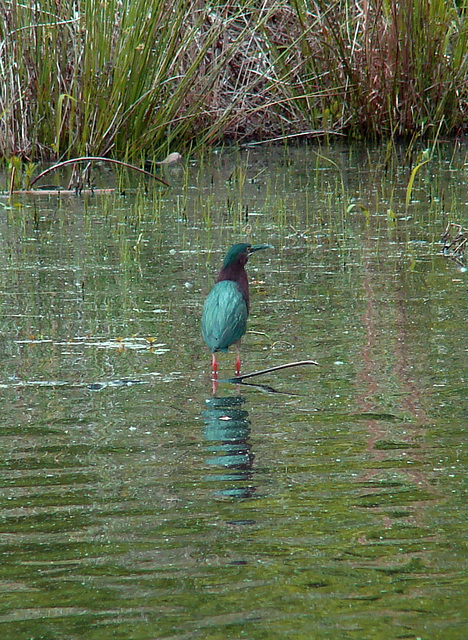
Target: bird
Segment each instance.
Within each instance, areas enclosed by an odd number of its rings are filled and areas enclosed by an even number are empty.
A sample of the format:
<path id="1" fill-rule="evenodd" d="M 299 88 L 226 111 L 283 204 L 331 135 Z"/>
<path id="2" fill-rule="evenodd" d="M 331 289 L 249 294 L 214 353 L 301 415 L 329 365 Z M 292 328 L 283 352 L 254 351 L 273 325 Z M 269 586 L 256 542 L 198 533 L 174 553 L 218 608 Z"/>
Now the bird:
<path id="1" fill-rule="evenodd" d="M 205 300 L 202 318 L 202 335 L 205 342 L 212 354 L 212 365 L 213 379 L 217 378 L 218 367 L 217 363 L 216 352 L 226 352 L 231 345 L 236 344 L 236 376 L 240 376 L 241 360 L 240 362 L 239 344 L 241 339 L 246 332 L 249 309 L 249 288 L 245 266 L 251 254 L 257 251 L 272 248 L 270 244 L 252 245 L 248 243 L 239 243 L 230 247 L 218 275 L 216 282 Z"/>

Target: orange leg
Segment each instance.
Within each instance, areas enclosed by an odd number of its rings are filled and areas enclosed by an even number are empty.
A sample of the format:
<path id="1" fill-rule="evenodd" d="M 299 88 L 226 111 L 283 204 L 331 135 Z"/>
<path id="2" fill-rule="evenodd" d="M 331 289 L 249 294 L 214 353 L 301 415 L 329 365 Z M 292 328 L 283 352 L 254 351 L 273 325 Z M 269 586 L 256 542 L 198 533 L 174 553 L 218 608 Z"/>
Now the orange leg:
<path id="1" fill-rule="evenodd" d="M 214 352 L 212 355 L 212 392 L 214 396 L 216 394 L 217 388 L 218 370 L 218 366 L 217 362 L 216 355 Z"/>
<path id="2" fill-rule="evenodd" d="M 239 376 L 241 372 L 241 367 L 240 352 L 239 347 L 240 346 L 236 345 L 236 376 Z"/>

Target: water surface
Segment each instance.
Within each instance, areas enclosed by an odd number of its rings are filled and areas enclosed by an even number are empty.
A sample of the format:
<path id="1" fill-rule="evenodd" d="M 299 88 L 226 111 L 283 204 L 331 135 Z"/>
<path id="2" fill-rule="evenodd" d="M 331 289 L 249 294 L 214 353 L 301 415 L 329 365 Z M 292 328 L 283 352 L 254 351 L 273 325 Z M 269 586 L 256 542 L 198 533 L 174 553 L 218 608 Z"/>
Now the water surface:
<path id="1" fill-rule="evenodd" d="M 0 199 L 0 292 L 1 502 L 0 629 L 4 639 L 64 639 L 350 639 L 411 638 L 461 640 L 467 636 L 466 581 L 467 274 L 462 262 L 443 257 L 439 240 L 448 223 L 467 225 L 467 147 L 443 145 L 417 175 L 409 206 L 404 205 L 411 167 L 401 150 L 338 147 L 251 149 L 214 154 L 164 171 L 172 189 L 146 191 L 128 176 L 126 195 L 44 196 Z M 317 360 L 320 367 L 300 367 L 255 378 L 240 386 L 222 382 L 212 396 L 209 356 L 200 338 L 201 307 L 228 246 L 244 239 L 273 244 L 276 249 L 255 254 L 250 261 L 251 317 L 242 349 L 245 372 L 303 359 Z M 233 376 L 235 354 L 220 356 L 221 377 Z"/>

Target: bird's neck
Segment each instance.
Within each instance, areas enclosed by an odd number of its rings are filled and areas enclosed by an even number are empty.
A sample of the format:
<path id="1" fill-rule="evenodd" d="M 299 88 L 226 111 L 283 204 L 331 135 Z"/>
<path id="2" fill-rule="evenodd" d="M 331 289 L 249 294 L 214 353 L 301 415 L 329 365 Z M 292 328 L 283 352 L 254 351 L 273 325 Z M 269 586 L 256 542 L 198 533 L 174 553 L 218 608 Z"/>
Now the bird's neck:
<path id="1" fill-rule="evenodd" d="M 247 304 L 247 309 L 249 309 L 249 291 L 247 275 L 243 265 L 233 264 L 221 269 L 218 275 L 217 282 L 228 280 L 234 281 L 238 286 Z"/>

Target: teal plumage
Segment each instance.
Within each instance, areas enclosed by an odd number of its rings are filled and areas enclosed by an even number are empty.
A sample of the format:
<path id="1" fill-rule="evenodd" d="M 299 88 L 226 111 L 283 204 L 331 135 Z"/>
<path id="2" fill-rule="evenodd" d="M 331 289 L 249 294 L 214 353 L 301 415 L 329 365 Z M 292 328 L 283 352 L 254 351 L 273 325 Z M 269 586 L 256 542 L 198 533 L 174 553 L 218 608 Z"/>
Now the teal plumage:
<path id="1" fill-rule="evenodd" d="M 231 280 L 225 280 L 216 283 L 206 299 L 202 319 L 202 332 L 203 338 L 211 352 L 222 351 L 226 352 L 229 346 L 240 340 L 246 331 L 248 314 L 248 309 L 246 301 L 237 283 Z"/>
<path id="2" fill-rule="evenodd" d="M 217 370 L 216 351 L 226 351 L 233 344 L 239 345 L 240 340 L 246 331 L 249 312 L 249 292 L 247 276 L 244 268 L 252 252 L 272 247 L 269 245 L 259 245 L 255 246 L 245 243 L 239 243 L 231 247 L 228 251 L 214 286 L 205 301 L 202 319 L 202 336 L 213 355 L 213 375 L 215 379 Z M 240 361 L 239 352 L 237 349 L 236 374 L 240 373 Z"/>

